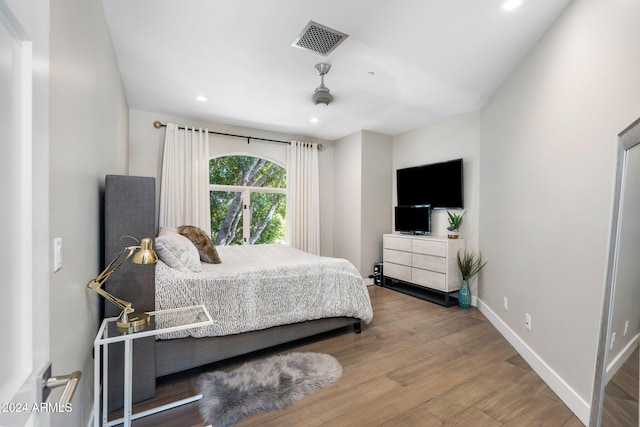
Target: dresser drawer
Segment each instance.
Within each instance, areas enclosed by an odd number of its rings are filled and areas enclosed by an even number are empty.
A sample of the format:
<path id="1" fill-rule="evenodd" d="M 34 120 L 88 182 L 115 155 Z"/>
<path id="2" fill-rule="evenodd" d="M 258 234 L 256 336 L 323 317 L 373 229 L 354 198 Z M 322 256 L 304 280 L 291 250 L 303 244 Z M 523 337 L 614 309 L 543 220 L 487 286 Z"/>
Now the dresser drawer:
<path id="1" fill-rule="evenodd" d="M 412 266 L 412 253 L 408 252 L 399 251 L 385 248 L 383 251 L 383 261 L 387 262 L 391 262 L 396 264 L 400 264 L 408 266 Z"/>
<path id="2" fill-rule="evenodd" d="M 446 242 L 442 241 L 416 239 L 412 241 L 412 247 L 411 252 L 417 253 L 445 257 L 446 253 Z"/>
<path id="3" fill-rule="evenodd" d="M 423 269 L 434 271 L 440 273 L 447 273 L 446 264 L 446 260 L 444 257 L 414 253 L 411 256 L 411 266 Z"/>
<path id="4" fill-rule="evenodd" d="M 419 285 L 424 286 L 435 289 L 446 291 L 446 278 L 445 274 L 435 272 L 427 270 L 416 268 L 411 269 L 412 282 Z M 386 265 L 384 273 L 386 274 Z"/>
<path id="5" fill-rule="evenodd" d="M 393 264 L 395 263 L 383 262 L 383 275 L 407 282 L 411 282 L 411 267 L 403 265 Z"/>
<path id="6" fill-rule="evenodd" d="M 383 244 L 384 248 L 410 252 L 412 248 L 411 239 L 389 236 L 384 235 L 383 238 Z"/>

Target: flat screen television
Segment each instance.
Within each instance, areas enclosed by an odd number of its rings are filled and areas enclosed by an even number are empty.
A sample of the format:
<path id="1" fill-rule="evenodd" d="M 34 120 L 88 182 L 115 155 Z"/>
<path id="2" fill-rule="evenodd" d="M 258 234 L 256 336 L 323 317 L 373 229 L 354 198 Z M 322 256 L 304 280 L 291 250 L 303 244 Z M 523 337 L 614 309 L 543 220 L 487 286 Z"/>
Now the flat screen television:
<path id="1" fill-rule="evenodd" d="M 431 234 L 431 208 L 427 205 L 418 205 L 414 206 L 395 206 L 395 230 L 398 232 L 413 234 Z"/>
<path id="2" fill-rule="evenodd" d="M 400 169 L 396 170 L 397 202 L 398 206 L 430 205 L 432 209 L 464 209 L 463 172 L 463 158 L 448 161 Z"/>

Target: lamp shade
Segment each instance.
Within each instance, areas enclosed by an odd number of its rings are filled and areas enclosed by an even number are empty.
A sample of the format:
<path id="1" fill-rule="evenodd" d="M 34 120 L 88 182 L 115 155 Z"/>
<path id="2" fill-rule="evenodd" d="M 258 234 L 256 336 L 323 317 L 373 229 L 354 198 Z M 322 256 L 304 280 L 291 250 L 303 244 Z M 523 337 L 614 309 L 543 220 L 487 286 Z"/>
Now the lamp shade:
<path id="1" fill-rule="evenodd" d="M 140 247 L 132 257 L 132 262 L 136 264 L 155 264 L 158 259 L 157 255 L 152 248 L 152 240 L 149 238 L 143 238 L 140 242 Z"/>

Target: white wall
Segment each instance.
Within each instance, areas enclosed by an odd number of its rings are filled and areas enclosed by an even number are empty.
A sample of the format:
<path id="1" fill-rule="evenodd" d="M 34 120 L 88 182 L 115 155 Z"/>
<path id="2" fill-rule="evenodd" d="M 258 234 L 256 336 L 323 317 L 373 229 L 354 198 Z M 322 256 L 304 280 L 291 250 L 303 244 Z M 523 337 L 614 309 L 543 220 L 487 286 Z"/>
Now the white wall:
<path id="1" fill-rule="evenodd" d="M 357 132 L 335 141 L 334 148 L 334 183 L 333 187 L 334 209 L 333 215 L 334 219 L 334 239 L 333 256 L 350 260 L 359 271 L 361 271 L 361 212 L 362 208 L 361 201 L 361 169 L 362 165 L 361 152 L 361 132 Z"/>
<path id="2" fill-rule="evenodd" d="M 474 250 L 478 249 L 479 235 L 480 164 L 479 156 L 481 127 L 481 112 L 473 112 L 446 119 L 434 124 L 393 137 L 393 155 L 391 191 L 393 195 L 393 202 L 389 208 L 393 213 L 393 206 L 397 205 L 396 182 L 395 170 L 402 168 L 451 160 L 463 157 L 464 193 L 465 215 L 461 229 L 460 236 L 467 239 L 467 247 Z M 432 210 L 432 234 L 443 236 L 447 234 L 446 228 L 448 224 L 446 210 Z M 478 278 L 471 283 L 473 294 L 477 296 Z M 394 224 L 390 224 L 392 231 Z"/>
<path id="3" fill-rule="evenodd" d="M 607 1 L 576 0 L 502 86 L 486 106 L 482 119 L 480 194 L 480 246 L 489 263 L 481 275 L 480 299 L 529 350 L 534 357 L 546 364 L 546 370 L 564 381 L 560 391 L 584 420 L 585 408 L 580 409 L 581 400 L 588 405 L 591 398 L 607 256 L 608 235 L 611 218 L 616 135 L 640 116 L 640 2 L 617 0 Z M 532 330 L 524 328 L 525 312 L 532 315 Z M 509 311 L 503 310 L 503 299 L 509 297 Z"/>
<path id="4" fill-rule="evenodd" d="M 128 109 L 101 2 L 97 0 L 60 0 L 51 3 L 50 50 L 50 193 L 49 242 L 56 237 L 63 238 L 63 267 L 58 273 L 50 273 L 50 330 L 52 367 L 55 375 L 65 374 L 77 370 L 83 370 L 81 382 L 73 398 L 73 413 L 51 415 L 52 425 L 67 426 L 86 426 L 92 410 L 93 380 L 92 343 L 98 328 L 98 296 L 86 288 L 87 282 L 99 273 L 102 253 L 101 228 L 102 205 L 100 196 L 105 174 L 126 174 L 128 161 L 127 137 L 128 125 Z M 52 393 L 51 401 L 59 400 L 60 388 Z"/>
<path id="5" fill-rule="evenodd" d="M 190 118 L 136 110 L 130 110 L 129 115 L 130 129 L 129 133 L 130 143 L 130 151 L 129 174 L 133 175 L 155 177 L 158 196 L 155 202 L 159 203 L 160 180 L 165 128 L 157 129 L 153 127 L 153 121 L 161 121 L 164 125 L 168 122 L 205 128 L 217 132 L 285 141 L 293 139 L 320 143 L 324 146 L 319 152 L 321 239 L 321 255 L 332 256 L 332 215 L 333 155 L 332 142 L 318 139 L 295 135 L 290 135 L 255 129 L 219 124 Z M 228 154 L 247 154 L 263 157 L 286 167 L 287 144 L 252 141 L 248 145 L 245 139 L 209 134 L 210 153 L 212 157 Z"/>
<path id="6" fill-rule="evenodd" d="M 392 137 L 388 135 L 367 131 L 362 132 L 361 201 L 361 273 L 365 278 L 372 274 L 372 267 L 374 263 L 382 261 L 382 234 L 391 232 L 391 212 L 388 208 L 391 203 L 391 194 L 388 190 L 392 177 Z"/>
<path id="7" fill-rule="evenodd" d="M 367 278 L 372 272 L 373 264 L 382 260 L 382 235 L 390 231 L 390 212 L 388 208 L 392 199 L 388 191 L 391 175 L 392 136 L 363 130 L 344 137 L 335 142 L 334 153 L 334 201 L 336 208 L 334 212 L 334 256 L 348 259 L 353 263 L 363 277 Z"/>

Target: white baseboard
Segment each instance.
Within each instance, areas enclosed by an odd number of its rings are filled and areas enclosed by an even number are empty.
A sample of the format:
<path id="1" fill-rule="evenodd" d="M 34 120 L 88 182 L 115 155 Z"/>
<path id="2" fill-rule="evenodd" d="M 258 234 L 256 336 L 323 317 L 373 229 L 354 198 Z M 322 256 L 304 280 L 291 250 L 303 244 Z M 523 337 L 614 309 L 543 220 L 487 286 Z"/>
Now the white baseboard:
<path id="1" fill-rule="evenodd" d="M 543 380 L 558 396 L 580 420 L 585 426 L 589 424 L 590 412 L 590 404 L 583 399 L 538 355 L 492 310 L 478 298 L 476 298 L 476 303 L 479 310 L 507 340 Z"/>
<path id="2" fill-rule="evenodd" d="M 640 338 L 640 333 L 633 337 L 633 338 L 609 363 L 606 368 L 605 385 L 612 378 L 631 355 L 638 346 Z"/>

